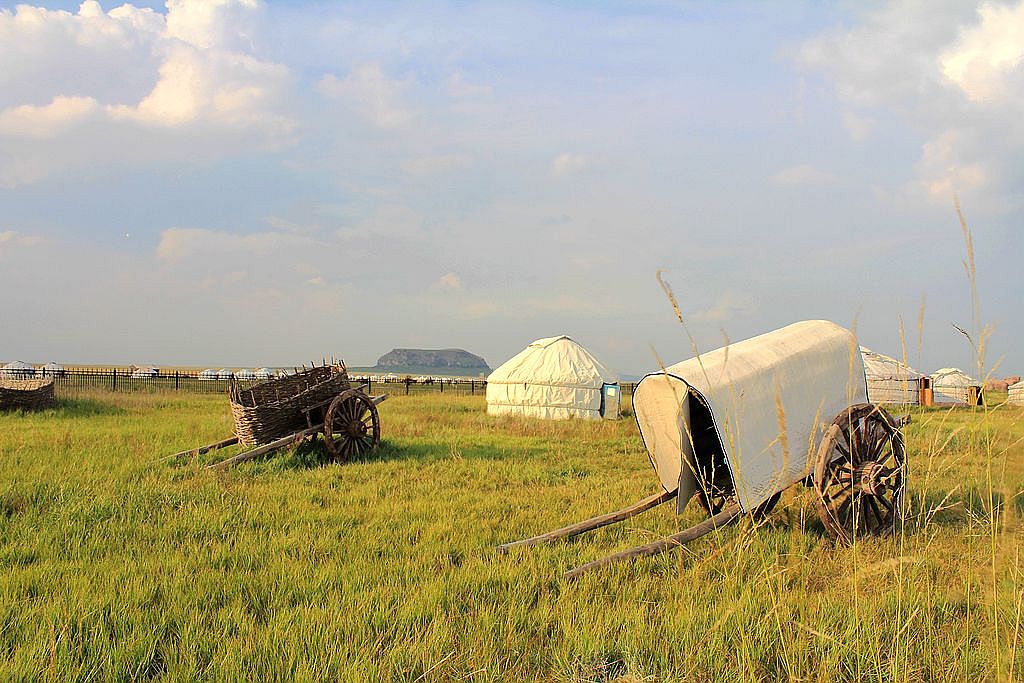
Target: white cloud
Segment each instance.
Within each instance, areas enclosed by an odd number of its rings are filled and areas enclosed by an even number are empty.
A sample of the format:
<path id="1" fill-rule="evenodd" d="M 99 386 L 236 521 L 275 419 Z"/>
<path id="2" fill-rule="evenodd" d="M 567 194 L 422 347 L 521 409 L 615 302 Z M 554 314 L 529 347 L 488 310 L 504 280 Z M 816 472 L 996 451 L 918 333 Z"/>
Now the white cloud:
<path id="1" fill-rule="evenodd" d="M 970 193 L 976 205 L 1003 206 L 1019 184 L 1019 160 L 1024 151 L 1024 0 L 1008 4 L 950 2 L 921 3 L 914 0 L 892 0 L 861 16 L 853 26 L 825 32 L 801 45 L 797 62 L 826 76 L 844 105 L 843 124 L 854 139 L 865 139 L 877 115 L 896 114 L 924 138 L 914 178 L 903 185 L 912 197 L 935 200 L 947 205 L 954 193 Z"/>
<path id="2" fill-rule="evenodd" d="M 493 91 L 492 86 L 474 84 L 466 81 L 460 72 L 456 72 L 449 77 L 447 84 L 447 92 L 451 97 L 459 99 L 470 99 L 483 98 L 492 95 Z"/>
<path id="3" fill-rule="evenodd" d="M 721 323 L 731 320 L 754 310 L 755 306 L 751 297 L 735 290 L 725 290 L 711 307 L 691 313 L 688 317 L 684 311 L 684 317 L 696 322 Z"/>
<path id="4" fill-rule="evenodd" d="M 51 137 L 64 131 L 87 118 L 98 110 L 96 100 L 91 97 L 73 97 L 57 96 L 47 105 L 42 106 L 24 105 L 11 107 L 0 111 L 0 134 L 11 135 L 18 135 L 37 138 Z"/>
<path id="5" fill-rule="evenodd" d="M 362 117 L 379 128 L 390 129 L 406 127 L 412 120 L 414 115 L 411 109 L 404 103 L 403 93 L 411 85 L 411 80 L 398 80 L 389 78 L 378 64 L 370 63 L 358 66 L 345 78 L 341 79 L 332 74 L 325 75 L 318 83 L 319 90 L 326 96 L 347 102 Z"/>
<path id="6" fill-rule="evenodd" d="M 559 177 L 565 177 L 581 171 L 587 166 L 588 161 L 585 156 L 566 153 L 561 153 L 552 161 L 550 170 L 552 175 Z"/>
<path id="7" fill-rule="evenodd" d="M 435 285 L 443 290 L 461 290 L 463 285 L 459 276 L 453 272 L 448 272 L 439 278 Z"/>
<path id="8" fill-rule="evenodd" d="M 229 262 L 233 259 L 243 260 L 255 256 L 269 256 L 281 253 L 290 249 L 296 251 L 314 247 L 315 243 L 309 238 L 289 232 L 268 232 L 245 234 L 238 234 L 199 228 L 171 228 L 163 231 L 156 252 L 158 257 L 162 262 L 172 265 L 182 263 L 194 259 L 207 263 L 211 260 L 225 262 Z"/>
<path id="9" fill-rule="evenodd" d="M 981 101 L 1000 98 L 1006 96 L 1010 87 L 1007 80 L 1015 72 L 1019 72 L 1024 53 L 1024 1 L 1015 6 L 1008 6 L 986 3 L 978 9 L 980 23 L 963 29 L 954 45 L 939 57 L 943 74 L 972 100 Z"/>
<path id="10" fill-rule="evenodd" d="M 426 174 L 449 171 L 467 166 L 472 162 L 471 157 L 466 154 L 441 154 L 424 156 L 406 159 L 401 162 L 402 171 L 412 174 Z"/>
<path id="11" fill-rule="evenodd" d="M 289 69 L 255 55 L 253 38 L 263 5 L 255 0 L 169 0 L 166 15 L 125 4 L 105 14 L 97 2 L 83 2 L 77 14 L 19 5 L 15 12 L 0 10 L 0 64 L 18 66 L 0 69 L 0 132 L 7 153 L 0 161 L 0 186 L 11 187 L 39 180 L 54 170 L 79 166 L 213 158 L 242 151 L 273 148 L 291 142 L 295 125 L 288 112 Z"/>
<path id="12" fill-rule="evenodd" d="M 0 249 L 4 246 L 8 246 L 31 247 L 43 243 L 43 238 L 38 235 L 30 235 L 11 230 L 0 231 Z"/>
<path id="13" fill-rule="evenodd" d="M 861 116 L 851 111 L 847 111 L 843 113 L 843 125 L 852 140 L 859 142 L 864 141 L 870 134 L 874 126 L 874 121 L 868 117 Z"/>
<path id="14" fill-rule="evenodd" d="M 834 184 L 837 180 L 834 175 L 809 164 L 804 164 L 783 169 L 774 174 L 771 178 L 772 182 L 779 185 L 808 186 L 824 186 Z"/>

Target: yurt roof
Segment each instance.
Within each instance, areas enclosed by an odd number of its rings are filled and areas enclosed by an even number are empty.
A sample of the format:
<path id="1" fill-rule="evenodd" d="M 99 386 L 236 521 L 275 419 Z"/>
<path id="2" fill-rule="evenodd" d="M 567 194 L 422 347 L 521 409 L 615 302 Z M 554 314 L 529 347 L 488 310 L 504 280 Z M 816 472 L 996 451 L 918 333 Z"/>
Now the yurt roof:
<path id="1" fill-rule="evenodd" d="M 940 368 L 931 374 L 933 384 L 943 386 L 971 386 L 979 384 L 975 380 L 958 368 Z"/>
<path id="2" fill-rule="evenodd" d="M 884 355 L 862 346 L 860 350 L 862 355 L 866 375 L 870 378 L 897 379 L 901 380 L 922 378 L 922 374 L 910 366 L 894 358 Z"/>
<path id="3" fill-rule="evenodd" d="M 617 376 L 584 347 L 567 336 L 561 335 L 536 340 L 492 372 L 487 383 L 527 383 L 566 386 L 591 386 L 618 382 Z"/>
<path id="4" fill-rule="evenodd" d="M 64 370 L 63 366 L 55 362 L 51 361 L 42 366 L 44 370 Z"/>
<path id="5" fill-rule="evenodd" d="M 19 371 L 30 370 L 34 371 L 36 369 L 31 364 L 21 361 L 13 361 L 3 366 L 2 370 L 15 370 Z"/>

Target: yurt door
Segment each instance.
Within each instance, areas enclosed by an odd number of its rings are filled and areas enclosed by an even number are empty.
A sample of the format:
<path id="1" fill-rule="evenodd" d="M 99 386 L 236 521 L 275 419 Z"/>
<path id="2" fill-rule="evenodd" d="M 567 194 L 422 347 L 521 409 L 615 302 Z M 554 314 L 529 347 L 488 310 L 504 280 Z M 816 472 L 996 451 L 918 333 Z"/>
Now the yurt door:
<path id="1" fill-rule="evenodd" d="M 602 417 L 605 419 L 619 419 L 620 403 L 620 387 L 616 384 L 609 384 L 605 383 L 602 388 Z"/>

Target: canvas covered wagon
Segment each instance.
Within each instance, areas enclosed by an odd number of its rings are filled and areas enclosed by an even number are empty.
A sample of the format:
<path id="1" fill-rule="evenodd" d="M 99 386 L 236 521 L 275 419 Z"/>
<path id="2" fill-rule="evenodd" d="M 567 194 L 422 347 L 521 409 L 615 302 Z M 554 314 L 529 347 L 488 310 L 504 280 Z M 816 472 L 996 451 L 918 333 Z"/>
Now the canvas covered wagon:
<path id="1" fill-rule="evenodd" d="M 690 359 L 645 376 L 634 391 L 633 405 L 639 430 L 662 490 L 627 508 L 548 533 L 501 546 L 502 550 L 560 539 L 626 519 L 674 498 L 680 514 L 693 499 L 708 513 L 704 521 L 673 536 L 578 567 L 569 576 L 610 562 L 662 552 L 695 539 L 746 514 L 758 517 L 769 513 L 785 488 L 801 481 L 814 487 L 817 510 L 826 529 L 844 542 L 897 529 L 901 521 L 906 469 L 901 424 L 880 407 L 868 402 L 864 366 L 853 333 L 828 321 L 804 321 Z"/>
<path id="2" fill-rule="evenodd" d="M 230 405 L 235 427 L 233 437 L 168 456 L 172 459 L 198 455 L 238 444 L 252 449 L 208 466 L 212 468 L 224 467 L 255 457 L 322 433 L 325 449 L 334 461 L 343 462 L 376 448 L 380 442 L 380 420 L 377 407 L 388 395 L 371 396 L 366 393 L 367 385 L 353 387 L 344 363 L 326 363 L 279 377 L 251 383 L 233 380 L 229 388 Z"/>

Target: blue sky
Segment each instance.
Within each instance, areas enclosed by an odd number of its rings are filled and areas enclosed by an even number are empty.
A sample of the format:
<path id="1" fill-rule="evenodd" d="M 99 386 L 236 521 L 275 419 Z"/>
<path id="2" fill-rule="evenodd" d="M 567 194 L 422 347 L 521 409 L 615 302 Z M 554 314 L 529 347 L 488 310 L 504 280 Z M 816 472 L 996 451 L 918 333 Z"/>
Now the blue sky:
<path id="1" fill-rule="evenodd" d="M 655 279 L 662 269 L 701 348 L 709 349 L 802 319 L 825 318 L 856 327 L 865 346 L 900 356 L 899 324 L 904 319 L 910 361 L 925 370 L 971 364 L 967 343 L 951 325 L 973 325 L 964 244 L 952 202 L 958 194 L 973 231 L 983 323 L 993 325 L 988 357 L 999 375 L 1024 370 L 1019 272 L 1024 102 L 1024 3 L 882 2 L 868 4 L 508 3 L 262 3 L 255 0 L 175 0 L 169 3 L 0 5 L 0 310 L 0 358 L 38 361 L 232 365 L 286 365 L 331 353 L 365 365 L 394 346 L 464 347 L 496 365 L 534 338 L 568 332 L 625 374 L 686 358 L 690 347 Z M 924 335 L 918 352 L 917 319 L 924 302 Z"/>

